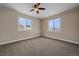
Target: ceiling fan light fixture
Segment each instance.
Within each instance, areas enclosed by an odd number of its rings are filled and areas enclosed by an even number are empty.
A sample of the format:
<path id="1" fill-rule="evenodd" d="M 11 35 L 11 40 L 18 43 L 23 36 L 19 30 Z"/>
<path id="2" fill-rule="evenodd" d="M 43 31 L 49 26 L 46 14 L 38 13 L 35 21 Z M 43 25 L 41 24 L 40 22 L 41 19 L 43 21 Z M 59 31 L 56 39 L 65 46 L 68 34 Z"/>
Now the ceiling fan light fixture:
<path id="1" fill-rule="evenodd" d="M 34 8 L 34 11 L 38 11 L 39 9 L 38 8 Z"/>

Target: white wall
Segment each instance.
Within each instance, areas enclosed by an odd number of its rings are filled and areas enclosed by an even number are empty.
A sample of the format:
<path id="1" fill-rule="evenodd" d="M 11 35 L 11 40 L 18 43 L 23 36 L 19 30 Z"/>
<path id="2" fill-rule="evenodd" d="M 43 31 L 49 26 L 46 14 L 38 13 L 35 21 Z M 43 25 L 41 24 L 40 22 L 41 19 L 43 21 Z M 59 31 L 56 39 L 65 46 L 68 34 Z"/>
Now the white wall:
<path id="1" fill-rule="evenodd" d="M 43 36 L 44 36 L 57 39 L 61 40 L 74 42 L 79 43 L 79 7 L 77 8 L 76 8 L 63 12 L 59 14 L 48 17 L 43 19 L 42 22 L 43 22 L 42 25 L 43 23 L 43 28 L 42 33 L 43 31 Z M 55 32 L 51 31 L 53 32 L 48 32 L 48 20 L 51 19 L 56 18 L 59 17 L 61 18 L 61 28 L 60 32 Z"/>
<path id="2" fill-rule="evenodd" d="M 1 8 L 0 11 L 0 44 L 2 44 L 10 42 L 17 41 L 21 40 L 35 37 L 40 36 L 40 20 L 37 19 L 26 15 L 20 13 L 12 9 L 6 8 Z M 30 31 L 18 31 L 18 20 L 20 16 L 31 19 L 32 21 L 32 30 Z"/>

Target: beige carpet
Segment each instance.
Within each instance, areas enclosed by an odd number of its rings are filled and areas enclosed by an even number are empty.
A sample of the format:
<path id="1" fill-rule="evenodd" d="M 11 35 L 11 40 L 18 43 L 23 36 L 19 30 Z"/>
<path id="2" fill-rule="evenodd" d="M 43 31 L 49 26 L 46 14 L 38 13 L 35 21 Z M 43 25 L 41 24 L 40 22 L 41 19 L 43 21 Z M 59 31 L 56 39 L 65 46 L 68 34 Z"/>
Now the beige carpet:
<path id="1" fill-rule="evenodd" d="M 5 56 L 78 56 L 79 54 L 79 45 L 77 45 L 65 42 L 60 41 L 53 39 L 51 39 L 43 37 L 39 37 L 37 38 L 31 39 L 17 42 L 15 43 L 8 44 L 0 46 L 0 55 Z"/>

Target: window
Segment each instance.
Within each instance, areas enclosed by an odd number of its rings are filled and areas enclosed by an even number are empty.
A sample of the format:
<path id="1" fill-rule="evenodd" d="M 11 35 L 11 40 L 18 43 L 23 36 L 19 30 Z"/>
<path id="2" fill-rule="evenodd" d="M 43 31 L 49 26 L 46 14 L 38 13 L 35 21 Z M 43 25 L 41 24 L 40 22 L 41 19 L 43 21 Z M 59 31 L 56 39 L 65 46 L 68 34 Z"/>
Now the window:
<path id="1" fill-rule="evenodd" d="M 60 31 L 60 22 L 61 18 L 57 18 L 55 19 L 49 20 L 48 23 L 48 31 Z"/>
<path id="2" fill-rule="evenodd" d="M 49 26 L 48 30 L 51 31 L 52 31 L 53 27 L 53 20 L 49 20 L 48 23 L 48 28 Z"/>
<path id="3" fill-rule="evenodd" d="M 30 19 L 20 18 L 18 21 L 18 31 L 22 31 L 31 30 L 32 24 L 32 23 Z"/>
<path id="4" fill-rule="evenodd" d="M 54 22 L 54 30 L 59 31 L 60 31 L 60 18 L 55 19 L 53 20 Z"/>
<path id="5" fill-rule="evenodd" d="M 27 30 L 31 30 L 32 24 L 31 20 L 26 20 L 26 28 Z"/>

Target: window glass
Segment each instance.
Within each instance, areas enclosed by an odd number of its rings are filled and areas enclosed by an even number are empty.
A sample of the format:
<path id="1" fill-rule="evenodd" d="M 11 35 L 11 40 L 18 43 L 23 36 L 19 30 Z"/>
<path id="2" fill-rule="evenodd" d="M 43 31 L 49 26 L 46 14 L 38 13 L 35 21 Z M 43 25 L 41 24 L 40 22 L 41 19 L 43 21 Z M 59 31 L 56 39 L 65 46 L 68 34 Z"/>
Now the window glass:
<path id="1" fill-rule="evenodd" d="M 20 18 L 19 17 L 18 24 L 18 30 L 20 31 L 31 30 L 32 22 L 30 19 Z"/>
<path id="2" fill-rule="evenodd" d="M 31 30 L 32 23 L 30 19 L 26 20 L 26 28 Z"/>
<path id="3" fill-rule="evenodd" d="M 52 31 L 53 27 L 53 20 L 49 20 L 48 23 L 48 30 L 51 31 Z"/>
<path id="4" fill-rule="evenodd" d="M 18 21 L 18 28 L 19 26 L 18 30 L 21 31 L 26 30 L 26 19 L 22 18 L 21 17 Z"/>
<path id="5" fill-rule="evenodd" d="M 55 18 L 57 19 L 48 20 L 48 31 L 60 31 L 60 24 L 61 18 Z"/>
<path id="6" fill-rule="evenodd" d="M 60 18 L 56 18 L 58 19 L 54 19 L 54 30 L 60 31 Z"/>

